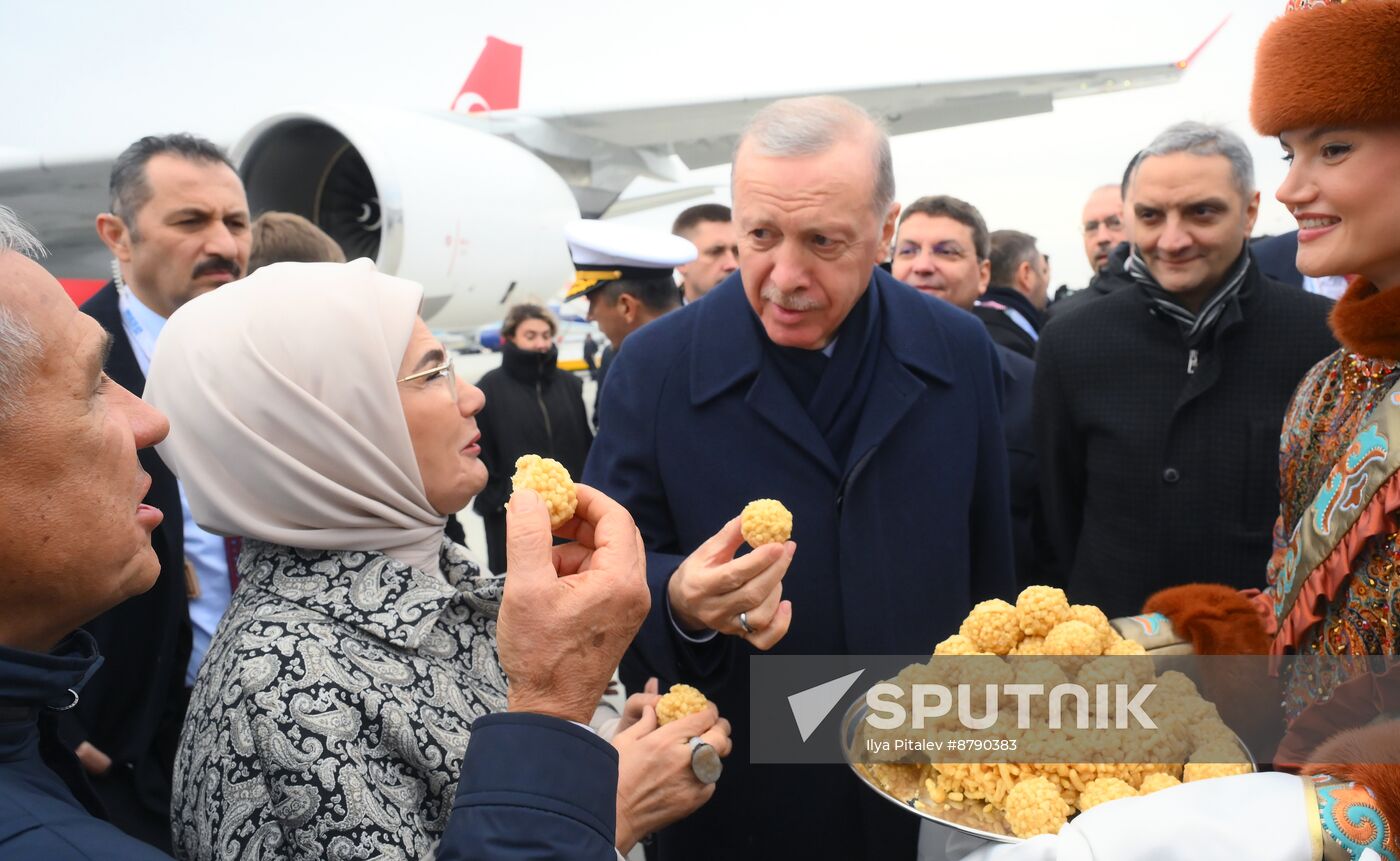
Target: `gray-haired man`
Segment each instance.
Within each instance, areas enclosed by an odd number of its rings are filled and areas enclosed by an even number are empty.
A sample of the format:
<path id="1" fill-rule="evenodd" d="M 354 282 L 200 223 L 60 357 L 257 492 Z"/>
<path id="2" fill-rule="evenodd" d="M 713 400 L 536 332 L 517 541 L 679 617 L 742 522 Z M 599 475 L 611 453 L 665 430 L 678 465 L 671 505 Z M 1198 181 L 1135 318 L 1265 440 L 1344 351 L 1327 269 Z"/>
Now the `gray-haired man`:
<path id="1" fill-rule="evenodd" d="M 637 520 L 647 546 L 652 611 L 622 666 L 624 681 L 637 686 L 649 676 L 697 686 L 735 720 L 735 751 L 709 805 L 658 835 L 663 858 L 909 858 L 915 851 L 915 821 L 864 790 L 843 766 L 753 765 L 766 751 L 749 749 L 749 658 L 757 649 L 796 654 L 923 653 L 952 632 L 976 601 L 1013 592 L 1006 463 L 999 408 L 999 373 L 994 347 L 976 318 L 901 284 L 876 267 L 891 242 L 898 214 L 888 140 L 866 114 L 845 100 L 823 97 L 778 102 L 760 111 L 740 140 L 732 174 L 740 269 L 705 297 L 631 334 L 614 362 L 601 406 L 607 418 L 591 451 L 584 477 L 623 503 Z M 736 558 L 742 539 L 737 515 L 750 499 L 780 499 L 794 513 L 794 542 L 768 544 Z M 837 718 L 831 716 L 812 739 L 834 738 Z"/>
<path id="2" fill-rule="evenodd" d="M 1038 346 L 1034 406 L 1043 511 L 1057 579 L 1074 602 L 1099 605 L 1109 616 L 1132 615 L 1158 589 L 1187 582 L 1256 583 L 1271 553 L 1271 529 L 1278 511 L 1277 473 L 1279 428 L 1293 389 L 1310 366 L 1337 347 L 1326 326 L 1327 301 L 1275 283 L 1259 272 L 1246 247 L 1258 210 L 1251 156 L 1238 135 L 1199 123 L 1182 123 L 1165 130 L 1136 157 L 1124 184 L 1130 254 L 1125 271 L 1106 274 L 1123 282 L 1102 297 L 1059 312 L 1046 327 Z"/>
<path id="3" fill-rule="evenodd" d="M 58 719 L 86 698 L 91 681 L 104 670 L 94 638 L 77 628 L 115 605 L 151 589 L 161 568 L 150 537 L 163 515 L 141 501 L 151 480 L 136 455 L 166 437 L 168 421 L 102 371 L 114 338 L 72 304 L 54 278 L 26 256 L 43 251 L 10 210 L 0 205 L 0 859 L 110 859 L 114 861 L 169 861 L 168 856 L 97 818 L 101 807 L 75 757 L 59 740 Z M 509 711 L 475 720 L 452 813 L 436 855 L 441 859 L 614 861 L 618 754 L 584 726 L 648 606 L 639 541 L 631 516 L 612 500 L 581 488 L 573 544 L 554 547 L 543 501 L 528 491 L 511 506 L 509 532 L 512 579 L 504 592 L 497 635 L 501 665 L 510 678 Z M 72 536 L 73 523 L 84 524 L 80 539 Z"/>

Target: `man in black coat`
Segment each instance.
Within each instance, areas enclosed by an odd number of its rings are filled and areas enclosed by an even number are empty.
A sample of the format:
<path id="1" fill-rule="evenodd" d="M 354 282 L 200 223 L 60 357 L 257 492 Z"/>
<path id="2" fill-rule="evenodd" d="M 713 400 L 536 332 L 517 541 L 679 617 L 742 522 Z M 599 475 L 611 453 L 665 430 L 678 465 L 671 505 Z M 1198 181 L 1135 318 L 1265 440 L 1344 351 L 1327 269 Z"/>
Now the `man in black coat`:
<path id="1" fill-rule="evenodd" d="M 971 310 L 983 322 L 994 342 L 1029 359 L 1033 359 L 1047 304 L 1050 275 L 1048 258 L 1038 250 L 1036 237 L 1014 230 L 998 230 L 990 233 L 990 284 L 982 297 Z"/>
<path id="2" fill-rule="evenodd" d="M 232 591 L 230 543 L 200 530 L 186 519 L 177 480 L 151 447 L 138 454 L 153 483 L 144 501 L 165 514 L 151 541 L 160 562 L 160 575 L 151 590 L 126 601 L 86 624 L 105 660 L 102 670 L 87 685 L 78 706 L 63 716 L 63 738 L 78 754 L 113 822 L 132 835 L 169 851 L 170 780 L 193 669 L 191 609 L 204 598 L 201 640 L 205 646 Z M 142 138 L 117 158 L 112 171 L 112 211 L 97 217 L 98 233 L 114 255 L 119 274 L 81 307 L 113 337 L 104 368 L 109 377 L 131 392 L 143 392 L 146 368 L 163 320 L 187 300 L 240 276 L 247 263 L 250 247 L 249 212 L 242 184 L 226 157 L 212 143 L 187 135 Z"/>
<path id="3" fill-rule="evenodd" d="M 1287 285 L 1300 289 L 1304 288 L 1304 279 L 1296 264 L 1298 248 L 1297 230 L 1281 234 L 1257 238 L 1251 241 L 1251 253 L 1257 261 L 1262 271 L 1271 278 Z"/>
<path id="4" fill-rule="evenodd" d="M 490 569 L 500 574 L 506 571 L 505 536 L 505 505 L 511 494 L 515 461 L 524 454 L 536 454 L 559 461 L 575 479 L 580 479 L 593 437 L 584 405 L 581 379 L 557 368 L 558 352 L 554 340 L 557 330 L 553 317 L 542 306 L 528 303 L 512 306 L 502 324 L 502 365 L 484 375 L 477 385 L 486 396 L 486 405 L 476 419 L 481 433 L 481 460 L 488 470 L 488 483 L 473 501 L 473 508 L 484 520 Z"/>
<path id="5" fill-rule="evenodd" d="M 622 664 L 622 681 L 634 689 L 649 676 L 696 686 L 733 722 L 735 747 L 710 803 L 657 837 L 661 859 L 913 858 L 917 820 L 867 792 L 844 767 L 763 764 L 768 753 L 752 734 L 750 658 L 759 649 L 798 655 L 922 653 L 950 634 L 979 599 L 1013 596 L 1005 474 L 994 348 L 980 324 L 966 313 L 922 296 L 876 268 L 895 231 L 893 166 L 883 133 L 857 106 L 831 96 L 773 102 L 751 121 L 734 159 L 734 212 L 741 242 L 740 270 L 706 296 L 628 336 L 603 391 L 605 417 L 585 471 L 585 481 L 615 497 L 635 516 L 648 551 L 646 573 L 653 592 L 652 610 Z M 779 498 L 793 513 L 793 540 L 735 555 L 743 542 L 738 515 L 749 500 Z M 835 732 L 835 716 L 814 732 Z"/>
<path id="6" fill-rule="evenodd" d="M 1121 185 L 1106 184 L 1095 189 L 1085 204 L 1081 219 L 1086 257 L 1094 274 L 1086 287 L 1057 297 L 1047 310 L 1047 316 L 1060 313 L 1083 302 L 1106 295 L 1119 282 L 1109 275 L 1121 269 L 1127 252 L 1123 206 L 1123 190 Z"/>
<path id="7" fill-rule="evenodd" d="M 1104 296 L 1056 315 L 1046 327 L 1038 349 L 1034 409 L 1044 517 L 1054 563 L 1051 581 L 1066 588 L 1072 602 L 1097 604 L 1110 616 L 1138 613 L 1146 597 L 1167 586 L 1198 581 L 1246 586 L 1257 582 L 1271 552 L 1271 533 L 1278 509 L 1278 446 L 1282 418 L 1297 383 L 1312 365 L 1337 347 L 1326 325 L 1327 301 L 1265 278 L 1247 251 L 1247 240 L 1258 209 L 1251 159 L 1243 142 L 1230 132 L 1197 123 L 1182 123 L 1163 132 L 1138 158 L 1127 185 L 1131 252 L 1125 272 Z"/>

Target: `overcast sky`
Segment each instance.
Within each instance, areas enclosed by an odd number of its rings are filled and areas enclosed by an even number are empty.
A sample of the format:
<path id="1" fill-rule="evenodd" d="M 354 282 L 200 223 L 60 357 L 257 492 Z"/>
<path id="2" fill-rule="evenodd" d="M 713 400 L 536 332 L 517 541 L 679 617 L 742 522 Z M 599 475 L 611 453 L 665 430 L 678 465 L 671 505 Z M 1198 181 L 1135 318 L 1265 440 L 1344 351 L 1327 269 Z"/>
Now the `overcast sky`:
<path id="1" fill-rule="evenodd" d="M 0 74 L 7 83 L 0 123 L 0 147 L 60 157 L 111 155 L 141 134 L 188 129 L 231 144 L 247 127 L 284 106 L 325 101 L 365 101 L 435 109 L 448 105 L 488 34 L 524 45 L 522 109 L 602 107 L 1143 64 L 1184 58 L 1228 13 L 1232 20 L 1175 86 L 1060 102 L 1053 113 L 904 136 L 894 143 L 899 199 L 949 192 L 979 206 L 992 228 L 1012 227 L 1036 234 L 1052 259 L 1055 283 L 1083 284 L 1089 276 L 1076 225 L 1084 198 L 1094 185 L 1117 181 L 1127 159 L 1164 127 L 1183 118 L 1225 123 L 1252 143 L 1264 205 L 1257 233 L 1293 229 L 1292 221 L 1272 196 L 1284 173 L 1276 142 L 1259 138 L 1248 127 L 1248 97 L 1255 42 L 1283 0 L 1182 0 L 1150 4 L 1088 0 L 1073 4 L 1034 2 L 971 3 L 931 0 L 858 3 L 732 0 L 663 4 L 653 0 L 589 2 L 320 2 L 162 3 L 128 0 L 118 4 L 0 0 Z M 727 167 L 695 172 L 687 183 L 713 182 L 727 201 Z M 665 227 L 684 203 L 627 219 Z"/>

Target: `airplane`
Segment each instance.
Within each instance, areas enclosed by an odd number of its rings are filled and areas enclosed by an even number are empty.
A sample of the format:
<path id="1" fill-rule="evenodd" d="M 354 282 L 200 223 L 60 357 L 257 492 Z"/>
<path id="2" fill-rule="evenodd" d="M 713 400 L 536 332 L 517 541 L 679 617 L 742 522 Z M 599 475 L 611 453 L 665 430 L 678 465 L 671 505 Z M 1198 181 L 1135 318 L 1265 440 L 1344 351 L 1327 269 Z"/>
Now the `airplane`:
<path id="1" fill-rule="evenodd" d="M 278 209 L 306 215 L 340 243 L 348 258 L 371 257 L 382 271 L 421 282 L 425 288 L 423 315 L 436 331 L 467 330 L 501 317 L 510 303 L 528 297 L 556 298 L 573 277 L 561 229 L 570 219 L 607 217 L 711 193 L 710 186 L 680 187 L 645 197 L 621 198 L 639 176 L 682 184 L 691 170 L 727 163 L 744 122 L 761 104 L 796 92 L 713 101 L 638 104 L 619 108 L 530 111 L 519 108 L 523 47 L 491 36 L 455 96 L 441 110 L 413 110 L 360 103 L 334 103 L 287 110 L 267 116 L 239 136 L 229 151 L 243 178 L 253 213 Z M 993 78 L 911 83 L 833 91 L 871 111 L 896 135 L 1050 111 L 1059 100 L 1175 83 L 1226 22 L 1222 22 L 1185 60 L 1145 65 Z M 107 208 L 106 187 L 111 156 L 54 159 L 29 150 L 0 146 L 0 199 L 27 217 L 51 250 L 50 266 L 78 302 L 101 285 L 111 261 L 93 235 L 93 216 Z"/>

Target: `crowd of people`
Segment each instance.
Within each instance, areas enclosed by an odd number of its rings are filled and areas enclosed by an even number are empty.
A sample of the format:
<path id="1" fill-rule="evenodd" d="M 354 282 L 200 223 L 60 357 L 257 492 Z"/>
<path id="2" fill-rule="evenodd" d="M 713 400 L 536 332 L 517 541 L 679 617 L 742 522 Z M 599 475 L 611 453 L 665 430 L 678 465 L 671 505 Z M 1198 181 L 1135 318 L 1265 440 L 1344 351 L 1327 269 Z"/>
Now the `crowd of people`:
<path id="1" fill-rule="evenodd" d="M 1090 189 L 1079 227 L 1094 277 L 1083 289 L 1052 297 L 1050 262 L 1033 237 L 950 195 L 897 196 L 888 137 L 857 105 L 829 95 L 783 100 L 757 110 L 733 152 L 732 204 L 689 207 L 667 235 L 586 221 L 562 231 L 578 271 L 567 298 L 583 298 L 606 340 L 591 426 L 580 379 L 558 368 L 558 321 L 542 304 L 515 305 L 502 323 L 502 364 L 473 385 L 420 315 L 423 288 L 344 255 L 314 224 L 288 213 L 252 214 L 236 167 L 216 145 L 189 133 L 141 138 L 116 159 L 97 233 L 113 256 L 113 279 L 78 310 L 42 266 L 43 248 L 12 211 L 0 213 L 0 858 L 749 858 L 916 858 L 920 820 L 870 793 L 842 766 L 766 765 L 750 743 L 750 655 L 928 654 L 981 601 L 1048 584 L 1113 616 L 1156 612 L 1167 632 L 1200 653 L 1341 656 L 1397 653 L 1400 461 L 1400 253 L 1400 2 L 1294 0 L 1261 40 L 1250 112 L 1257 131 L 1278 138 L 1291 166 L 1277 197 L 1299 220 L 1296 236 L 1251 240 L 1261 196 L 1245 142 L 1220 126 L 1178 121 L 1124 160 L 1121 181 Z M 1396 857 L 1400 819 L 1400 723 L 1341 666 L 1282 679 L 1286 771 L 1213 780 L 1094 807 L 1059 832 L 1014 845 L 948 847 L 979 860 L 1068 858 Z M 517 457 L 551 456 L 580 480 L 574 519 L 553 530 L 543 499 L 510 483 Z M 794 539 L 744 551 L 739 512 L 756 498 L 782 499 L 794 516 Z M 662 725 L 658 691 L 683 682 L 711 701 L 703 711 Z M 487 546 L 468 549 L 448 518 L 472 505 L 485 521 Z M 1344 699 L 1359 730 L 1332 738 L 1326 710 Z M 1309 65 L 1315 55 L 1351 58 L 1322 77 Z"/>

